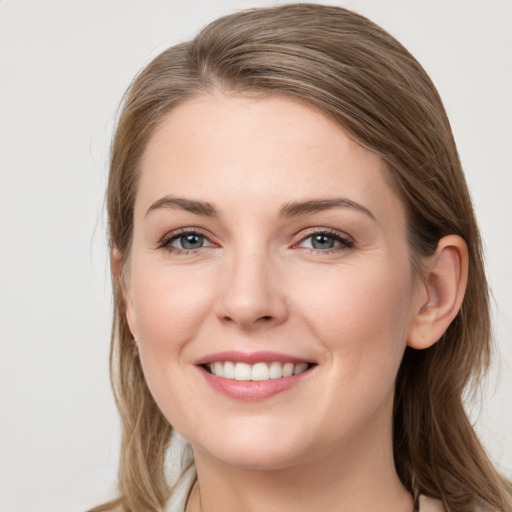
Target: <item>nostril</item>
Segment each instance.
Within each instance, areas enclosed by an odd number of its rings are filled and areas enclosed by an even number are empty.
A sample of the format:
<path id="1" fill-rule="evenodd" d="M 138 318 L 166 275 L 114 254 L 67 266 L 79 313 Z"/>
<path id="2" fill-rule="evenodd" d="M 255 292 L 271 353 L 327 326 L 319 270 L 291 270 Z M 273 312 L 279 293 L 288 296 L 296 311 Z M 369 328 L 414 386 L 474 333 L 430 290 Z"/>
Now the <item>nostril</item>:
<path id="1" fill-rule="evenodd" d="M 254 320 L 247 322 L 247 325 L 251 324 L 263 326 L 264 325 L 270 325 L 276 318 L 272 315 L 263 315 L 258 317 Z M 242 319 L 238 320 L 232 316 L 226 315 L 221 318 L 221 321 L 227 324 L 232 323 L 236 323 L 244 324 L 245 326 L 246 322 Z"/>

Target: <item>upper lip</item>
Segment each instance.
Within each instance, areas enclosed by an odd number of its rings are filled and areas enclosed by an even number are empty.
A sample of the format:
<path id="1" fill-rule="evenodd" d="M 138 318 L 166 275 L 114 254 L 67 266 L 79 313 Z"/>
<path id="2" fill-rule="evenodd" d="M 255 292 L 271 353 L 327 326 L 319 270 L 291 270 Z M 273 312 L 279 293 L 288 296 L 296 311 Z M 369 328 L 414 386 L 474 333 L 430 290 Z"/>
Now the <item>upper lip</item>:
<path id="1" fill-rule="evenodd" d="M 228 361 L 235 362 L 241 362 L 249 364 L 253 364 L 261 362 L 266 362 L 270 363 L 275 361 L 283 363 L 292 363 L 296 364 L 303 363 L 312 363 L 312 361 L 303 358 L 282 353 L 267 351 L 261 351 L 248 353 L 237 351 L 224 351 L 211 354 L 201 358 L 194 362 L 195 365 L 202 365 L 217 362 L 223 362 Z"/>

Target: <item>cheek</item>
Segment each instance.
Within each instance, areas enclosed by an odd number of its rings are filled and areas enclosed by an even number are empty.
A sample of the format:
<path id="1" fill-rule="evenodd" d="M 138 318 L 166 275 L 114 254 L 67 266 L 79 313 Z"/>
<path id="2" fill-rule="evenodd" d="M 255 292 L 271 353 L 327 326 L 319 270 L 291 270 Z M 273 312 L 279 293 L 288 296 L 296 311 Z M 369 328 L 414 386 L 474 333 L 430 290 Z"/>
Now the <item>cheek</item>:
<path id="1" fill-rule="evenodd" d="M 325 381 L 322 394 L 316 406 L 325 411 L 333 421 L 321 427 L 327 429 L 326 437 L 336 436 L 351 425 L 357 429 L 366 424 L 372 424 L 370 417 L 381 414 L 389 418 L 396 376 L 405 349 L 410 318 L 410 308 L 411 280 L 403 276 L 398 278 L 384 268 L 380 271 L 370 271 L 368 267 L 357 270 L 353 268 L 346 272 L 339 271 L 322 281 L 320 274 L 313 289 L 304 287 L 297 291 L 297 296 L 310 299 L 302 303 L 301 307 L 309 329 L 322 344 L 325 349 L 323 362 L 330 375 Z M 351 421 L 349 425 L 346 421 L 347 411 L 350 411 Z"/>
<path id="2" fill-rule="evenodd" d="M 182 271 L 178 271 L 171 266 L 164 268 L 160 265 L 152 267 L 151 262 L 142 262 L 137 266 L 146 270 L 132 275 L 131 297 L 133 306 L 133 315 L 141 342 L 146 340 L 150 343 L 163 342 L 167 345 L 171 345 L 189 334 L 193 334 L 194 329 L 198 327 L 201 315 L 206 312 L 206 305 L 210 299 L 208 295 L 209 291 L 208 279 L 202 278 L 201 273 L 195 270 L 193 275 Z"/>
<path id="3" fill-rule="evenodd" d="M 413 287 L 411 274 L 402 269 L 408 268 L 408 263 L 400 264 L 383 261 L 380 265 L 349 266 L 313 276 L 306 282 L 302 283 L 301 289 L 295 291 L 294 296 L 302 298 L 301 310 L 307 318 L 308 323 L 332 354 L 344 360 L 345 364 L 357 366 L 363 361 L 367 362 L 371 359 L 377 366 L 390 364 L 396 366 L 399 362 L 405 348 L 411 317 L 411 307 Z M 400 271 L 395 271 L 398 265 Z"/>
<path id="4" fill-rule="evenodd" d="M 181 272 L 169 266 L 163 270 L 161 266 L 153 269 L 150 262 L 142 262 L 137 267 L 145 269 L 143 274 L 132 273 L 132 311 L 138 342 L 140 359 L 148 385 L 156 398 L 169 386 L 169 380 L 178 375 L 176 371 L 180 368 L 185 368 L 187 363 L 184 359 L 184 348 L 197 334 L 205 318 L 211 310 L 211 285 L 208 287 L 208 279 L 202 279 L 196 269 L 193 280 L 187 272 Z"/>
<path id="5" fill-rule="evenodd" d="M 192 278 L 187 273 L 179 272 L 172 268 L 158 268 L 153 270 L 149 263 L 138 267 L 145 269 L 144 275 L 133 275 L 133 310 L 138 332 L 139 356 L 146 382 L 151 393 L 165 416 L 177 429 L 181 429 L 181 423 L 187 424 L 186 418 L 194 412 L 186 404 L 190 404 L 187 400 L 184 408 L 179 397 L 186 396 L 192 391 L 189 387 L 189 363 L 186 359 L 186 346 L 197 334 L 205 317 L 211 309 L 210 302 L 211 287 L 207 286 L 207 280 Z"/>

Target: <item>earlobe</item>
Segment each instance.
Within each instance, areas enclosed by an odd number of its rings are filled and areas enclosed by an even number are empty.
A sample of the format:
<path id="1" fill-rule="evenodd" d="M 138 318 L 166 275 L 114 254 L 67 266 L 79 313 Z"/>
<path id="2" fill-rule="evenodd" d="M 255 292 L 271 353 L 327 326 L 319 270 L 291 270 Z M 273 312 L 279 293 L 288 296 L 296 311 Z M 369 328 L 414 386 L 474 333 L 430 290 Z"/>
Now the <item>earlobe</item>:
<path id="1" fill-rule="evenodd" d="M 123 280 L 123 269 L 124 265 L 120 251 L 116 247 L 112 249 L 110 261 L 111 273 L 116 281 L 121 287 Z"/>
<path id="2" fill-rule="evenodd" d="M 424 262 L 425 271 L 423 277 L 424 293 L 419 294 L 418 302 L 408 338 L 408 346 L 417 349 L 425 349 L 436 343 L 442 336 L 459 311 L 463 300 L 467 282 L 468 268 L 468 253 L 466 243 L 459 235 L 449 235 L 440 240 L 435 253 Z"/>
<path id="3" fill-rule="evenodd" d="M 113 248 L 111 256 L 111 271 L 117 284 L 119 291 L 122 295 L 123 305 L 127 322 L 131 332 L 136 337 L 133 309 L 133 305 L 130 293 L 129 279 L 127 277 L 127 267 L 128 263 L 124 261 L 120 252 L 117 248 Z"/>

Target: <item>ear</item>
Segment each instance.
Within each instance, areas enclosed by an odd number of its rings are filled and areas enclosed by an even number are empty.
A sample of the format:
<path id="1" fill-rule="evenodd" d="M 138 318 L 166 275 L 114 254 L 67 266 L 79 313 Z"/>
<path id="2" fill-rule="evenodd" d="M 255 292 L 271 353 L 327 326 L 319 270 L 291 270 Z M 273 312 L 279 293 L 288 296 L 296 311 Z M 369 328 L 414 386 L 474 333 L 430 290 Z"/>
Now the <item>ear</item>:
<path id="1" fill-rule="evenodd" d="M 122 287 L 123 279 L 123 273 L 124 263 L 120 252 L 115 246 L 111 253 L 110 264 L 112 276 L 113 276 L 115 281 Z"/>
<path id="2" fill-rule="evenodd" d="M 468 252 L 466 243 L 460 236 L 450 235 L 440 239 L 435 253 L 424 262 L 423 286 L 423 290 L 418 296 L 418 302 L 414 319 L 409 332 L 408 345 L 415 349 L 425 349 L 435 344 L 442 336 L 459 311 L 463 300 L 467 282 L 468 268 Z"/>
<path id="3" fill-rule="evenodd" d="M 129 275 L 129 262 L 123 259 L 120 252 L 117 248 L 113 248 L 110 261 L 112 274 L 122 295 L 124 310 L 128 324 L 128 325 L 135 339 L 136 337 L 134 311 L 130 290 Z"/>

